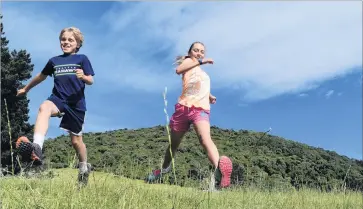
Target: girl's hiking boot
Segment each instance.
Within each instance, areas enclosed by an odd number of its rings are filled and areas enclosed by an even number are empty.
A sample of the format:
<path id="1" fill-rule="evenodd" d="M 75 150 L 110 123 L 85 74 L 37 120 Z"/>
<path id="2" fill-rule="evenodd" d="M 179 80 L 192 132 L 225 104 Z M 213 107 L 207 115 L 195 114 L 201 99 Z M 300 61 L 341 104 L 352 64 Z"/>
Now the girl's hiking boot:
<path id="1" fill-rule="evenodd" d="M 230 187 L 231 183 L 231 176 L 233 168 L 233 165 L 231 159 L 226 156 L 221 156 L 219 160 L 217 169 L 216 169 L 214 174 L 215 178 L 215 186 L 217 189 Z M 162 175 L 162 174 L 166 173 L 170 170 L 170 166 L 169 168 L 164 170 L 158 169 L 154 170 L 145 178 L 145 182 L 150 183 L 152 183 L 161 179 Z"/>
<path id="2" fill-rule="evenodd" d="M 162 175 L 161 173 L 161 169 L 155 169 L 157 170 L 153 170 L 152 173 L 151 173 L 145 178 L 145 182 L 150 183 L 152 183 L 159 180 L 160 179 Z"/>
<path id="3" fill-rule="evenodd" d="M 215 172 L 216 187 L 221 188 L 225 188 L 230 186 L 231 182 L 231 176 L 233 168 L 232 162 L 229 158 L 225 156 L 221 156 L 219 160 L 218 167 Z"/>
<path id="4" fill-rule="evenodd" d="M 162 175 L 169 172 L 171 168 L 170 165 L 165 169 L 157 169 L 152 171 L 152 173 L 151 173 L 145 178 L 145 182 L 148 183 L 152 183 L 161 179 Z"/>

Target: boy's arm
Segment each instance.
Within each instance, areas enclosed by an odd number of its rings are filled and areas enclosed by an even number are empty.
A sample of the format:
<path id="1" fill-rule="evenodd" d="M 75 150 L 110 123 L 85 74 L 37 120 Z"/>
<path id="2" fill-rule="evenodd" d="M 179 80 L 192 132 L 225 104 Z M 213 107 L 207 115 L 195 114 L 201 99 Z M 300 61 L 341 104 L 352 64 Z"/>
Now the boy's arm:
<path id="1" fill-rule="evenodd" d="M 77 77 L 83 81 L 88 85 L 92 85 L 94 81 L 93 77 L 95 74 L 93 70 L 93 68 L 87 56 L 85 55 L 84 55 L 82 64 L 82 68 L 81 70 L 77 70 Z"/>
<path id="2" fill-rule="evenodd" d="M 17 91 L 17 95 L 15 96 L 21 96 L 25 94 L 31 90 L 32 88 L 36 86 L 40 83 L 44 81 L 47 77 L 48 76 L 52 76 L 53 72 L 54 72 L 53 63 L 51 59 L 49 59 L 47 63 L 40 73 L 39 73 L 26 85 L 21 89 Z"/>
<path id="3" fill-rule="evenodd" d="M 46 79 L 47 76 L 41 73 L 40 73 L 36 75 L 26 86 L 21 89 L 18 90 L 16 96 L 21 96 L 25 94 L 30 91 L 30 89 L 34 87 Z"/>
<path id="4" fill-rule="evenodd" d="M 47 78 L 47 75 L 45 75 L 41 73 L 37 74 L 23 89 L 27 92 L 29 91 L 34 87 L 43 81 Z"/>
<path id="5" fill-rule="evenodd" d="M 91 85 L 93 84 L 93 76 L 91 75 L 82 75 L 84 76 L 80 79 L 83 80 L 86 84 Z"/>

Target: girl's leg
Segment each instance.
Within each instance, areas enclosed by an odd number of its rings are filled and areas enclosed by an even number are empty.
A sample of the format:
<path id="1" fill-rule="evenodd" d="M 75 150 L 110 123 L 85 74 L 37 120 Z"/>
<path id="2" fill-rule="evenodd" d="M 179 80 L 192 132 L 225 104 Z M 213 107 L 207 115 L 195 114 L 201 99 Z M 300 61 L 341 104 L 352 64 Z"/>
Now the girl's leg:
<path id="1" fill-rule="evenodd" d="M 187 131 L 181 130 L 183 131 L 174 131 L 172 128 L 171 133 L 171 145 L 169 145 L 165 151 L 164 159 L 163 164 L 161 169 L 157 169 L 152 171 L 152 173 L 147 176 L 145 180 L 147 182 L 153 182 L 157 180 L 161 177 L 163 173 L 165 173 L 169 172 L 171 167 L 170 167 L 172 159 L 173 156 L 174 158 L 177 149 L 181 142 L 183 137 L 186 132 Z M 171 155 L 170 150 L 170 146 L 172 151 L 172 157 Z"/>
<path id="2" fill-rule="evenodd" d="M 169 167 L 173 157 L 171 156 L 175 157 L 175 155 L 176 151 L 180 144 L 186 132 L 184 131 L 177 132 L 172 130 L 171 133 L 171 143 L 172 156 L 170 152 L 170 147 L 169 145 L 165 152 L 164 161 L 162 167 L 163 169 L 167 169 Z"/>
<path id="3" fill-rule="evenodd" d="M 211 138 L 209 117 L 199 117 L 194 122 L 194 126 L 200 142 L 204 149 L 207 151 L 210 162 L 214 165 L 215 171 L 214 176 L 218 186 L 221 188 L 230 186 L 232 169 L 233 169 L 232 162 L 228 157 L 224 156 L 220 156 L 217 148 Z M 204 115 L 206 114 L 201 114 Z"/>
<path id="4" fill-rule="evenodd" d="M 164 162 L 163 163 L 162 168 L 165 169 L 169 167 L 172 160 L 172 158 L 170 152 L 170 146 L 171 146 L 172 154 L 174 158 L 176 151 L 180 144 L 185 134 L 189 129 L 190 126 L 188 118 L 188 114 L 189 112 L 187 108 L 179 104 L 175 104 L 175 111 L 172 116 L 170 120 L 171 139 L 171 143 L 168 147 L 165 152 Z"/>
<path id="5" fill-rule="evenodd" d="M 172 159 L 175 155 L 176 151 L 180 144 L 184 135 L 189 129 L 190 125 L 188 119 L 188 114 L 187 110 L 184 106 L 177 104 L 175 107 L 175 111 L 170 120 L 171 138 L 171 145 L 169 145 L 165 151 L 164 160 L 162 167 L 162 169 L 159 169 L 153 170 L 153 172 L 147 176 L 145 180 L 148 182 L 152 182 L 160 178 L 162 173 L 166 173 L 170 170 L 170 166 Z M 171 147 L 172 152 L 172 156 L 171 156 L 170 149 Z"/>
<path id="6" fill-rule="evenodd" d="M 194 123 L 194 127 L 200 143 L 207 152 L 208 156 L 208 158 L 210 161 L 214 166 L 216 168 L 218 167 L 219 155 L 218 149 L 217 148 L 213 141 L 212 142 L 210 131 L 210 125 L 209 121 L 205 120 L 200 120 Z"/>

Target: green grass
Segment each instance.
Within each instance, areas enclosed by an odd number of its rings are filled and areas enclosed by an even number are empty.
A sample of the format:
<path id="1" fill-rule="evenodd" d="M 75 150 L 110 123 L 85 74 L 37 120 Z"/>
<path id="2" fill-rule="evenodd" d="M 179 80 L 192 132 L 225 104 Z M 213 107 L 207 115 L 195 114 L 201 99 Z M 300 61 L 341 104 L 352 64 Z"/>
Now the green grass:
<path id="1" fill-rule="evenodd" d="M 38 178 L 8 177 L 0 179 L 0 197 L 2 204 L 2 208 L 44 208 L 48 209 L 55 208 L 80 208 L 85 209 L 98 208 L 140 208 L 144 209 L 159 208 L 165 209 L 188 208 L 237 208 L 260 209 L 268 208 L 275 209 L 282 208 L 298 209 L 302 208 L 311 209 L 315 208 L 324 209 L 331 209 L 335 208 L 344 209 L 360 209 L 363 207 L 362 200 L 362 194 L 357 192 L 336 192 L 324 193 L 313 190 L 303 190 L 297 191 L 293 190 L 286 192 L 269 192 L 251 188 L 246 188 L 232 189 L 216 192 L 208 192 L 192 188 L 186 188 L 163 184 L 146 184 L 142 181 L 128 179 L 111 174 L 99 172 L 92 172 L 90 176 L 88 186 L 79 191 L 76 184 L 77 176 L 77 169 L 56 169 L 51 171 L 55 174 L 53 178 Z"/>

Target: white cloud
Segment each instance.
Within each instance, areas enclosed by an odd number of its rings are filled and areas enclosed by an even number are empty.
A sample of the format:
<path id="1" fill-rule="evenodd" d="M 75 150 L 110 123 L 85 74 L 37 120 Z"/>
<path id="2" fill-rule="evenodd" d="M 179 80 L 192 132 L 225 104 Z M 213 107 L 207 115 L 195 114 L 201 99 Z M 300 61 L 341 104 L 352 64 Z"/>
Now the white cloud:
<path id="1" fill-rule="evenodd" d="M 343 94 L 344 93 L 341 92 L 337 93 L 337 96 L 342 96 Z"/>
<path id="2" fill-rule="evenodd" d="M 94 132 L 107 131 L 119 129 L 121 127 L 128 127 L 123 124 L 121 124 L 121 120 L 116 120 L 118 119 L 117 117 L 113 117 L 111 121 L 111 116 L 109 116 L 109 117 L 98 114 L 91 113 L 87 113 L 85 120 L 84 131 L 85 132 Z"/>
<path id="3" fill-rule="evenodd" d="M 330 90 L 326 92 L 325 96 L 328 100 L 334 93 L 334 90 Z"/>
<path id="4" fill-rule="evenodd" d="M 238 106 L 241 107 L 247 107 L 249 105 L 246 103 L 240 102 L 242 103 L 238 103 Z"/>
<path id="5" fill-rule="evenodd" d="M 3 19 L 5 36 L 9 39 L 9 47 L 12 49 L 25 49 L 31 54 L 31 58 L 44 63 L 52 56 L 59 54 L 60 48 L 58 39 L 59 33 L 61 29 L 62 23 L 61 19 L 56 20 L 51 18 L 46 14 L 38 13 L 34 13 L 30 11 L 26 10 L 18 10 L 15 8 L 8 8 L 4 2 Z M 36 66 L 39 68 L 44 66 Z"/>
<path id="6" fill-rule="evenodd" d="M 306 93 L 302 93 L 297 96 L 301 97 L 305 97 L 310 96 Z"/>
<path id="7" fill-rule="evenodd" d="M 180 78 L 174 74 L 172 63 L 175 56 L 186 52 L 192 42 L 198 40 L 205 43 L 208 57 L 215 59 L 215 65 L 203 67 L 212 77 L 212 88 L 236 88 L 244 94 L 244 101 L 264 99 L 286 93 L 297 93 L 315 88 L 323 81 L 347 73 L 354 67 L 361 67 L 362 59 L 362 10 L 359 2 L 149 2 L 120 2 L 111 10 L 105 13 L 98 24 L 106 24 L 106 30 L 101 32 L 94 30 L 92 34 L 88 34 L 84 48 L 91 59 L 96 70 L 98 83 L 107 84 L 107 88 L 132 88 L 140 90 L 160 93 L 166 85 L 171 90 L 180 88 Z M 31 52 L 33 57 L 45 60 L 45 55 L 55 54 L 59 49 L 57 41 L 58 32 L 65 24 L 41 12 L 29 12 L 12 8 L 3 11 L 7 20 L 5 27 L 6 32 L 12 35 L 11 41 Z M 42 31 L 34 33 L 28 31 Z"/>
<path id="8" fill-rule="evenodd" d="M 207 55 L 215 59 L 215 66 L 204 67 L 212 77 L 213 87 L 232 87 L 239 86 L 241 90 L 245 91 L 245 99 L 249 100 L 262 99 L 289 92 L 298 92 L 315 88 L 319 82 L 344 74 L 362 63 L 362 24 L 360 3 L 356 2 L 228 2 L 209 3 L 203 2 L 197 3 L 185 2 L 176 4 L 168 3 L 152 3 L 139 4 L 118 14 L 114 11 L 108 21 L 115 33 L 125 33 L 130 25 L 137 24 L 144 28 L 144 40 L 141 44 L 146 43 L 157 36 L 160 40 L 161 47 L 170 43 L 176 47 L 170 51 L 169 64 L 175 55 L 185 52 L 192 41 L 199 40 L 205 43 L 208 51 Z M 169 73 L 154 80 L 165 79 L 170 79 Z M 169 68 L 169 66 L 155 65 L 160 68 Z M 151 58 L 144 61 L 154 64 Z M 150 80 L 156 77 L 148 74 Z M 136 14 L 131 18 L 127 18 L 132 14 Z"/>

